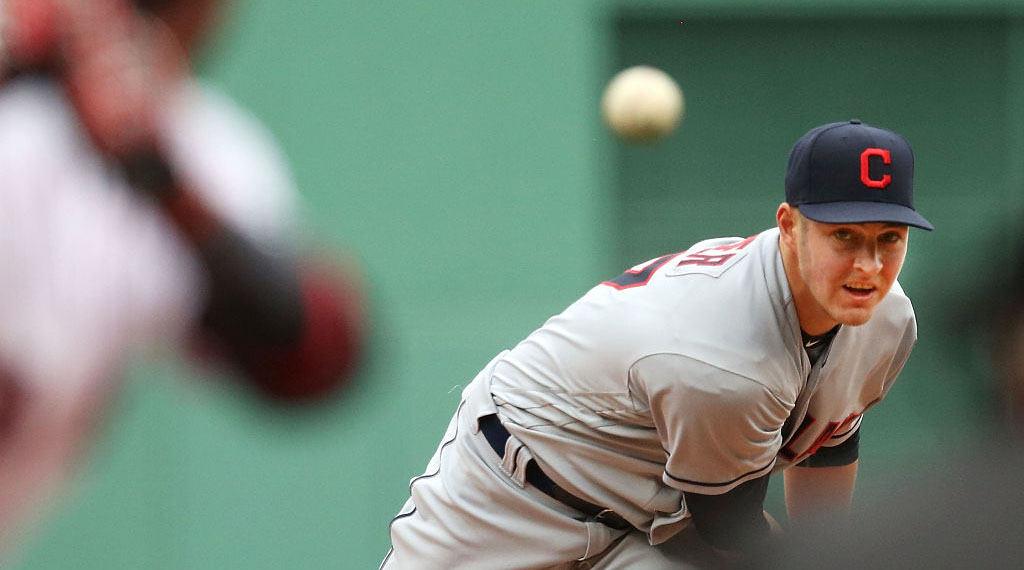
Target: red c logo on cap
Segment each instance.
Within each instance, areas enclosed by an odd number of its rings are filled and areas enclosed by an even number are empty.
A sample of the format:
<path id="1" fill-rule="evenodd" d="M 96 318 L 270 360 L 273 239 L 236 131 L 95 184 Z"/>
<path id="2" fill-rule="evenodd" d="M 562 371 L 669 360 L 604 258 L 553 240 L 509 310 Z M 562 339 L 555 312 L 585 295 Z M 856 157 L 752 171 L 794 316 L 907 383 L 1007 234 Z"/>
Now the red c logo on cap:
<path id="1" fill-rule="evenodd" d="M 861 153 L 860 158 L 861 167 L 860 170 L 860 177 L 863 184 L 868 187 L 873 188 L 884 188 L 891 182 L 891 176 L 887 173 L 880 179 L 874 179 L 870 178 L 869 169 L 869 161 L 870 157 L 875 156 L 881 157 L 884 164 L 891 164 L 890 151 L 886 149 L 874 148 L 867 148 Z"/>

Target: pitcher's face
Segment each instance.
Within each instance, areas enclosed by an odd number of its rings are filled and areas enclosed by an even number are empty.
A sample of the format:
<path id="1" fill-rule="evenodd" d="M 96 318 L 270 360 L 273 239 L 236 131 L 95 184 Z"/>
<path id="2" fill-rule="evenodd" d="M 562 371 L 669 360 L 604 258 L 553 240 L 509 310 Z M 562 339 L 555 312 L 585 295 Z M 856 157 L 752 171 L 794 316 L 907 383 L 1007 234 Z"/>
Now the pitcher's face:
<path id="1" fill-rule="evenodd" d="M 858 325 L 866 323 L 898 277 L 907 251 L 908 229 L 906 225 L 877 222 L 856 224 L 830 224 L 817 222 L 801 216 L 796 226 L 796 258 L 800 277 L 812 302 L 805 302 L 805 309 L 817 312 L 809 318 L 826 320 L 835 324 Z"/>

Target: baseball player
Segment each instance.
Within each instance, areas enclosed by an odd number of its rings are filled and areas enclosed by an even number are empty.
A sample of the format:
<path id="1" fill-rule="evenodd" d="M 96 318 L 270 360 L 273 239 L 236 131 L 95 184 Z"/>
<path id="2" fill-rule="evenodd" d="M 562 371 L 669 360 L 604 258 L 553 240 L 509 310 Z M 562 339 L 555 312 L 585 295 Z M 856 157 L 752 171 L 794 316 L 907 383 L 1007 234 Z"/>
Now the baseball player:
<path id="1" fill-rule="evenodd" d="M 198 15 L 208 13 L 217 3 L 209 0 L 144 1 L 145 16 L 121 0 L 6 0 L 1 4 L 6 71 L 0 93 L 0 356 L 0 547 L 6 549 L 62 483 L 118 389 L 125 361 L 137 346 L 196 340 L 238 370 L 238 378 L 275 401 L 305 401 L 327 395 L 354 367 L 363 335 L 357 281 L 343 282 L 340 272 L 301 258 L 290 238 L 296 194 L 281 154 L 260 123 L 224 95 L 190 77 L 188 51 L 201 37 Z"/>
<path id="2" fill-rule="evenodd" d="M 885 397 L 917 341 L 914 309 L 896 281 L 907 250 L 908 226 L 934 229 L 912 206 L 913 155 L 909 144 L 897 133 L 853 121 L 822 125 L 806 133 L 792 149 L 786 177 L 786 201 L 777 208 L 777 226 L 747 238 L 709 239 L 682 252 L 655 258 L 597 286 L 513 348 L 496 356 L 463 391 L 462 401 L 425 473 L 410 482 L 411 497 L 390 525 L 392 548 L 380 566 L 383 570 L 430 569 L 670 569 L 738 564 L 762 552 L 773 528 L 762 507 L 770 475 L 784 471 L 787 511 L 796 522 L 849 505 L 857 467 L 859 431 L 864 413 Z"/>

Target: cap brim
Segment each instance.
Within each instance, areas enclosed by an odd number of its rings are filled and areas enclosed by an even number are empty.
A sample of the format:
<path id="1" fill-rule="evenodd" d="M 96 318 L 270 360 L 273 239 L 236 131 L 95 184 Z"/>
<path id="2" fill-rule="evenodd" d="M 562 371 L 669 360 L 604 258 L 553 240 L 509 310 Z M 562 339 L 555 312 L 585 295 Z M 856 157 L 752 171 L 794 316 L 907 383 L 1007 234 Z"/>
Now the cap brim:
<path id="1" fill-rule="evenodd" d="M 934 226 L 913 209 L 898 204 L 879 202 L 857 201 L 848 202 L 834 202 L 811 204 L 801 204 L 797 205 L 801 213 L 809 219 L 824 223 L 870 223 L 875 222 L 904 224 L 930 231 L 934 230 Z"/>

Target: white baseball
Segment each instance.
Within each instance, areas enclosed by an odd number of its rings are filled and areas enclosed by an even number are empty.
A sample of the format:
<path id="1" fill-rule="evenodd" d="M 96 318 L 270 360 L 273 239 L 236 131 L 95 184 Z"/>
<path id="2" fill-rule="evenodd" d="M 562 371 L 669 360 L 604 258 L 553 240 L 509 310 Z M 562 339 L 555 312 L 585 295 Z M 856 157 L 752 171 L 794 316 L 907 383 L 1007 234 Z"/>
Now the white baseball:
<path id="1" fill-rule="evenodd" d="M 662 138 L 674 131 L 680 122 L 684 111 L 684 99 L 683 92 L 672 78 L 662 70 L 649 66 L 641 65 L 625 69 L 614 76 L 605 89 L 602 99 L 602 110 L 605 122 L 620 137 L 633 142 L 651 142 Z"/>

